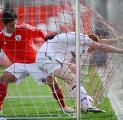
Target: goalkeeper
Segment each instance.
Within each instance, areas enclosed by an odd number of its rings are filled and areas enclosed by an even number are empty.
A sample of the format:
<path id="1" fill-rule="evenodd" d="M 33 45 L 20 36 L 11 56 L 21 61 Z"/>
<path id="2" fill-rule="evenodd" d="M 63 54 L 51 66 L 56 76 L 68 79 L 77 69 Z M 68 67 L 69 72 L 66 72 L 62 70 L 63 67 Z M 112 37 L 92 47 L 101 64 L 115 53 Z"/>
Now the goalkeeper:
<path id="1" fill-rule="evenodd" d="M 45 43 L 42 46 L 37 54 L 37 57 L 36 62 L 39 66 L 42 71 L 48 76 L 53 74 L 61 78 L 67 82 L 69 90 L 75 97 L 77 92 L 76 89 L 76 80 L 75 75 L 72 71 L 70 67 L 71 65 L 70 60 L 71 62 L 71 58 L 69 57 L 71 53 L 71 51 L 75 51 L 75 33 L 73 32 L 69 32 L 67 33 L 57 34 L 54 38 L 50 40 L 50 39 Z M 94 41 L 86 35 L 80 34 L 80 46 L 83 51 L 91 52 L 92 51 L 96 49 L 100 49 L 106 52 L 117 53 L 123 53 L 123 49 L 121 49 L 108 45 L 99 43 Z M 90 101 L 90 99 L 85 89 L 81 86 L 80 87 L 80 93 L 81 109 L 82 111 L 97 112 L 102 112 L 104 111 L 93 107 Z M 87 48 L 89 49 L 84 49 Z"/>

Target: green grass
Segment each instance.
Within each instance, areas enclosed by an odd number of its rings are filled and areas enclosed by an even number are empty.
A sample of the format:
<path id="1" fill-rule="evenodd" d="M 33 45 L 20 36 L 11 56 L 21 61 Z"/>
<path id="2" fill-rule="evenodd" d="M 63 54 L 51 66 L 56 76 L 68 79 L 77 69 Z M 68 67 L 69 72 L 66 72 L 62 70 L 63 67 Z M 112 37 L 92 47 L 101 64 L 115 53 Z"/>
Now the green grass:
<path id="1" fill-rule="evenodd" d="M 6 99 L 5 100 L 4 108 L 3 110 L 3 114 L 7 117 L 11 119 L 15 118 L 16 119 L 20 118 L 24 120 L 23 116 L 24 118 L 25 116 L 25 120 L 28 118 L 32 117 L 31 120 L 37 119 L 42 120 L 74 120 L 76 119 L 74 114 L 66 114 L 60 111 L 60 109 L 57 103 L 51 96 L 50 90 L 47 85 L 39 85 L 29 76 L 19 84 L 15 85 L 16 84 L 10 84 L 8 89 L 8 98 Z M 117 120 L 117 118 L 111 106 L 111 104 L 108 98 L 105 98 L 101 104 L 98 107 L 105 110 L 107 112 L 105 113 L 81 113 L 81 120 Z M 70 98 L 66 98 L 66 103 L 70 106 L 75 106 L 74 100 Z M 64 86 L 64 82 L 59 81 L 62 87 Z M 21 97 L 22 96 L 30 96 L 31 97 L 28 98 L 21 98 Z M 9 97 L 13 97 L 12 96 L 20 97 L 20 98 L 9 98 Z M 96 85 L 99 81 L 98 77 L 97 79 L 98 79 L 96 83 L 95 83 Z M 35 98 L 31 98 L 32 95 L 33 96 L 35 96 Z M 86 89 L 87 88 L 89 87 L 85 85 Z M 87 80 L 83 81 L 86 83 Z M 46 97 L 49 96 L 48 98 Z M 34 118 L 37 117 L 39 118 Z"/>

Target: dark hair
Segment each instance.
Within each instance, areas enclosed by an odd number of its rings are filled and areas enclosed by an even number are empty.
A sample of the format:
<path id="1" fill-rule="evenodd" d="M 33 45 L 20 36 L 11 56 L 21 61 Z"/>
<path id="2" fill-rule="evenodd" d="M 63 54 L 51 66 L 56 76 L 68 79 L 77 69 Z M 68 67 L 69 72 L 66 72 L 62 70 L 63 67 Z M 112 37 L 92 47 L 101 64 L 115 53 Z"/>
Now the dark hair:
<path id="1" fill-rule="evenodd" d="M 9 6 L 7 5 L 6 5 L 3 12 L 2 17 L 2 23 L 5 25 L 12 21 L 15 21 L 13 20 L 17 19 L 17 15 L 14 9 L 11 9 L 13 8 Z"/>
<path id="2" fill-rule="evenodd" d="M 57 34 L 56 32 L 55 34 L 47 36 L 45 39 L 45 41 L 47 41 L 53 39 Z"/>
<path id="3" fill-rule="evenodd" d="M 98 36 L 93 34 L 91 34 L 87 36 L 92 39 L 94 41 L 99 43 L 100 41 Z"/>

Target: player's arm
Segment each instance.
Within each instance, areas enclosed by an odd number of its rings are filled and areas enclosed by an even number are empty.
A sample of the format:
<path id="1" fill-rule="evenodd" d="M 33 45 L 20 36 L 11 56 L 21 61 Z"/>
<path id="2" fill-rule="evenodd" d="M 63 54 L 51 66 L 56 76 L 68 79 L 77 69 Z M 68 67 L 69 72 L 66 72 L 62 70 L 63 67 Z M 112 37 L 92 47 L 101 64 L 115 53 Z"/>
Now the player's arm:
<path id="1" fill-rule="evenodd" d="M 92 34 L 88 35 L 88 37 L 92 39 L 94 41 L 99 43 L 111 45 L 112 44 L 116 44 L 120 38 L 115 39 L 103 38 L 100 39 L 99 36 Z"/>
<path id="2" fill-rule="evenodd" d="M 28 24 L 25 24 L 24 28 L 25 27 L 28 31 L 29 36 L 30 35 L 32 42 L 33 40 L 34 45 L 37 45 L 35 46 L 40 47 L 45 41 L 46 33 L 40 30 L 35 27 L 32 26 Z"/>
<path id="3" fill-rule="evenodd" d="M 111 44 L 117 44 L 117 42 L 123 42 L 123 34 L 120 35 L 122 36 L 120 36 L 116 39 L 112 39 L 106 38 L 100 39 L 100 41 L 101 43 L 110 45 Z"/>
<path id="4" fill-rule="evenodd" d="M 41 38 L 34 38 L 33 41 L 36 46 L 40 47 L 45 41 Z"/>
<path id="5" fill-rule="evenodd" d="M 47 35 L 45 37 L 45 41 L 53 39 L 57 34 L 58 34 L 60 33 L 52 32 L 47 32 Z"/>
<path id="6" fill-rule="evenodd" d="M 121 49 L 108 45 L 100 43 L 98 43 L 94 41 L 93 42 L 92 44 L 89 44 L 90 49 L 89 47 L 88 52 L 91 52 L 91 50 L 99 49 L 105 52 L 116 53 L 123 53 L 123 49 Z"/>
<path id="7" fill-rule="evenodd" d="M 111 45 L 112 44 L 117 44 L 118 40 L 116 39 L 108 39 L 104 38 L 100 40 L 100 43 L 105 44 Z"/>
<path id="8" fill-rule="evenodd" d="M 41 47 L 44 42 L 48 40 L 53 39 L 56 34 L 57 33 L 49 32 L 47 34 L 46 33 L 44 38 L 46 39 L 43 39 L 43 38 L 39 36 L 39 37 L 38 39 L 36 35 L 36 38 L 33 39 L 34 44 L 39 47 Z"/>
<path id="9" fill-rule="evenodd" d="M 24 24 L 24 26 L 23 27 L 27 29 L 28 33 L 28 36 L 29 34 L 32 39 L 38 38 L 42 38 L 42 40 L 45 40 L 46 35 L 47 37 L 47 32 L 39 30 L 37 27 L 29 25 L 30 24 Z M 38 39 L 37 41 L 39 41 Z"/>
<path id="10" fill-rule="evenodd" d="M 88 52 L 91 52 L 96 49 L 99 49 L 105 52 L 116 53 L 123 53 L 123 49 L 121 49 L 114 47 L 110 45 L 100 43 L 100 40 L 98 36 L 92 35 L 91 37 L 89 36 L 85 36 L 83 42 L 82 40 L 83 43 L 81 44 L 84 44 L 89 47 Z"/>

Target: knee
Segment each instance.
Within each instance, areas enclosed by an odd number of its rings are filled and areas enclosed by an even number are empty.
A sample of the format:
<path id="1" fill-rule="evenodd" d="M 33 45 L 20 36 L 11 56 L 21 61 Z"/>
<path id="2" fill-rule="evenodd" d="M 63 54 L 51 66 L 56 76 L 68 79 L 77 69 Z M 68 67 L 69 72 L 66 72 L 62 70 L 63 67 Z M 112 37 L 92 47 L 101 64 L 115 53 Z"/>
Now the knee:
<path id="1" fill-rule="evenodd" d="M 4 75 L 0 76 L 0 84 L 5 84 L 6 82 L 3 76 Z"/>
<path id="2" fill-rule="evenodd" d="M 54 82 L 54 78 L 52 76 L 48 76 L 47 79 L 47 83 L 52 84 Z"/>
<path id="3" fill-rule="evenodd" d="M 1 77 L 0 78 L 0 84 L 8 84 L 8 81 L 5 79 Z"/>
<path id="4" fill-rule="evenodd" d="M 44 83 L 48 82 L 47 81 L 46 78 L 42 79 L 43 84 Z"/>
<path id="5" fill-rule="evenodd" d="M 0 78 L 0 83 L 7 84 L 11 82 L 15 82 L 16 81 L 16 77 L 10 73 L 9 72 L 5 72 Z"/>
<path id="6" fill-rule="evenodd" d="M 42 82 L 45 83 L 49 83 L 49 84 L 53 82 L 52 77 L 53 76 L 49 76 L 46 78 L 42 79 Z"/>

